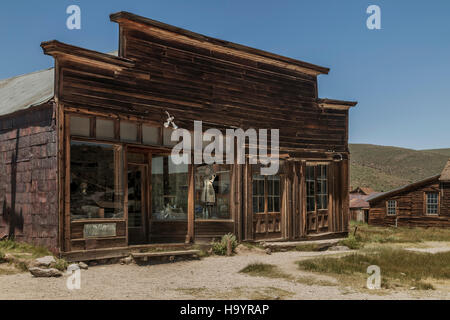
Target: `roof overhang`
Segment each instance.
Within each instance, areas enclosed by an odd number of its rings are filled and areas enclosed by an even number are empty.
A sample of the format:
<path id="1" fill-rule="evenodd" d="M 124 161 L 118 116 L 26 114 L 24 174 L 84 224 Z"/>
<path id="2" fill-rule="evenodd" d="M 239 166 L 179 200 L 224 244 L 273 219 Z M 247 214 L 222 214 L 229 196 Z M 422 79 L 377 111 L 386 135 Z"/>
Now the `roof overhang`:
<path id="1" fill-rule="evenodd" d="M 397 195 L 404 192 L 409 191 L 427 184 L 431 183 L 435 181 L 438 182 L 440 177 L 440 174 L 412 183 L 398 188 L 397 188 L 387 192 L 382 193 L 373 197 L 369 197 L 365 200 L 370 203 L 371 203 L 375 201 L 378 201 L 385 198 Z"/>
<path id="2" fill-rule="evenodd" d="M 339 100 L 329 99 L 323 98 L 325 99 L 318 99 L 317 102 L 321 108 L 327 109 L 342 110 L 348 110 L 352 107 L 356 106 L 358 102 L 350 101 L 345 101 Z"/>
<path id="3" fill-rule="evenodd" d="M 131 60 L 109 54 L 103 53 L 82 48 L 63 43 L 56 40 L 51 40 L 53 41 L 42 42 L 41 46 L 45 54 L 50 55 L 56 58 L 62 58 L 69 57 L 73 60 L 94 64 L 103 67 L 112 67 L 117 69 L 128 68 L 134 67 L 135 63 Z"/>
<path id="4" fill-rule="evenodd" d="M 265 51 L 207 36 L 184 29 L 173 26 L 154 20 L 140 16 L 127 12 L 119 12 L 110 15 L 111 21 L 116 22 L 123 26 L 137 29 L 154 35 L 158 37 L 165 38 L 198 47 L 219 52 L 225 54 L 233 55 L 241 58 L 248 59 L 258 62 L 270 64 L 279 67 L 316 76 L 320 74 L 328 74 L 330 69 L 298 60 L 286 57 Z"/>

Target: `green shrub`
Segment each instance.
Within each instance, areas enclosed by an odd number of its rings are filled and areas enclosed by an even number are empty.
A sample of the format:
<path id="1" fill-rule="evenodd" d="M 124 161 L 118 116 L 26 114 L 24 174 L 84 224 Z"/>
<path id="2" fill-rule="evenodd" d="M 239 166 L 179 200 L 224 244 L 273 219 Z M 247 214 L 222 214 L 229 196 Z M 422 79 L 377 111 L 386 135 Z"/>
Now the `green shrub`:
<path id="1" fill-rule="evenodd" d="M 219 242 L 213 242 L 212 245 L 212 249 L 214 254 L 219 255 L 226 255 L 227 253 L 227 249 L 228 241 L 231 241 L 232 253 L 234 253 L 236 248 L 238 245 L 235 235 L 234 235 L 230 233 L 225 235 L 224 235 Z"/>
<path id="2" fill-rule="evenodd" d="M 66 260 L 62 259 L 56 259 L 56 263 L 51 267 L 53 267 L 60 271 L 64 272 L 67 268 L 69 264 L 68 263 Z"/>
<path id="3" fill-rule="evenodd" d="M 363 247 L 363 245 L 361 241 L 358 236 L 349 235 L 348 238 L 345 239 L 340 241 L 339 244 L 343 246 L 346 246 L 351 249 L 359 249 Z"/>

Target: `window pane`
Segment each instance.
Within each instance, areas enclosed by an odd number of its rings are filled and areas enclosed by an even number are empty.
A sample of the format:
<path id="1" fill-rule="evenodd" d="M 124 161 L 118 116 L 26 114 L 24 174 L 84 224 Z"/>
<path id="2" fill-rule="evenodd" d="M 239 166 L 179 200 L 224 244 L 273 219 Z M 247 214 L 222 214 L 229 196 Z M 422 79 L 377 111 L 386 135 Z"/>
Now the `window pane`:
<path id="1" fill-rule="evenodd" d="M 120 124 L 120 135 L 121 141 L 136 142 L 137 140 L 137 124 L 133 124 L 135 123 L 121 121 Z"/>
<path id="2" fill-rule="evenodd" d="M 159 145 L 160 143 L 160 128 L 146 125 L 142 125 L 143 135 L 143 143 L 147 145 Z"/>
<path id="3" fill-rule="evenodd" d="M 438 193 L 427 193 L 427 214 L 438 214 L 439 195 Z"/>
<path id="4" fill-rule="evenodd" d="M 78 136 L 89 137 L 90 135 L 90 119 L 86 117 L 82 117 L 70 116 L 70 131 L 71 135 Z"/>
<path id="5" fill-rule="evenodd" d="M 253 212 L 259 212 L 258 203 L 258 197 L 256 197 L 254 196 L 252 200 L 253 200 Z"/>
<path id="6" fill-rule="evenodd" d="M 114 121 L 112 120 L 98 119 L 97 117 L 96 122 L 96 134 L 97 138 L 109 139 L 113 139 L 115 138 L 114 131 Z"/>
<path id="7" fill-rule="evenodd" d="M 268 199 L 268 212 L 274 212 L 274 201 L 273 197 L 269 196 Z"/>
<path id="8" fill-rule="evenodd" d="M 259 208 L 258 212 L 263 213 L 264 213 L 265 209 L 265 203 L 264 196 L 260 196 L 258 197 L 259 201 Z"/>
<path id="9" fill-rule="evenodd" d="M 70 192 L 71 198 L 70 202 L 72 219 L 113 218 L 123 218 L 123 178 L 122 180 L 123 171 L 122 150 L 120 146 L 89 143 L 84 143 L 72 141 L 71 146 L 71 175 Z"/>
<path id="10" fill-rule="evenodd" d="M 201 165 L 196 167 L 195 176 L 195 215 L 196 219 L 231 219 L 230 204 L 231 173 L 230 169 L 231 165 L 219 165 Z"/>
<path id="11" fill-rule="evenodd" d="M 171 135 L 174 130 L 175 129 L 167 128 L 163 128 L 163 142 L 164 146 L 174 146 L 180 142 L 178 141 L 172 141 L 171 139 Z M 181 142 L 181 137 L 180 140 Z"/>
<path id="12" fill-rule="evenodd" d="M 395 200 L 389 200 L 388 203 L 388 215 L 396 215 L 396 211 L 397 203 Z"/>
<path id="13" fill-rule="evenodd" d="M 188 190 L 188 165 L 184 164 L 177 165 L 172 162 L 170 156 L 156 156 L 152 158 L 152 218 L 156 220 L 187 220 Z"/>
<path id="14" fill-rule="evenodd" d="M 280 199 L 279 197 L 275 197 L 274 200 L 274 212 L 280 212 Z"/>

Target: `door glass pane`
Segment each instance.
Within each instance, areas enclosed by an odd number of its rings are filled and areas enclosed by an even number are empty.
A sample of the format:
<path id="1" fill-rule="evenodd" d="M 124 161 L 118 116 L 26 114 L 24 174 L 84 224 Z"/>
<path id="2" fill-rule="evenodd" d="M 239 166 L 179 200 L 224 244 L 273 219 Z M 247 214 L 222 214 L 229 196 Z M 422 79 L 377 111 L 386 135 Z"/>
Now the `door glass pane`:
<path id="1" fill-rule="evenodd" d="M 128 215 L 129 227 L 142 227 L 142 197 L 143 193 L 142 186 L 142 171 L 137 167 L 130 167 L 128 171 Z"/>
<path id="2" fill-rule="evenodd" d="M 317 208 L 320 210 L 324 210 L 328 208 L 328 202 L 327 181 L 327 166 L 325 165 L 319 165 L 317 169 L 318 174 L 317 179 L 317 189 L 318 201 Z"/>
<path id="3" fill-rule="evenodd" d="M 280 212 L 280 176 L 276 175 L 271 175 L 273 176 L 267 176 L 267 181 L 269 188 L 268 188 L 269 212 Z"/>
<path id="4" fill-rule="evenodd" d="M 264 213 L 264 186 L 265 180 L 264 176 L 258 174 L 254 174 L 256 175 L 253 175 L 253 182 L 252 186 L 253 192 L 253 213 Z"/>
<path id="5" fill-rule="evenodd" d="M 315 205 L 315 181 L 314 166 L 307 166 L 306 169 L 306 176 L 307 206 L 307 211 L 310 212 L 315 211 L 316 206 Z"/>
<path id="6" fill-rule="evenodd" d="M 187 220 L 188 192 L 188 165 L 184 164 L 177 165 L 172 162 L 170 156 L 153 156 L 152 161 L 152 218 L 156 220 Z"/>

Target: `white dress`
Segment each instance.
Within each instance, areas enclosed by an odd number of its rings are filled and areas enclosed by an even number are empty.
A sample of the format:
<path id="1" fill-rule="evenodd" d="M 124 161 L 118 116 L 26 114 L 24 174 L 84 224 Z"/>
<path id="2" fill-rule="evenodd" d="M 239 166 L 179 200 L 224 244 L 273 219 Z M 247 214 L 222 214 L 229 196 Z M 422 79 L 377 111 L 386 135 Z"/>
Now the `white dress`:
<path id="1" fill-rule="evenodd" d="M 208 204 L 213 204 L 216 202 L 215 191 L 213 185 L 213 183 L 216 177 L 214 174 L 213 176 L 204 179 L 204 184 L 201 197 L 201 201 Z"/>

